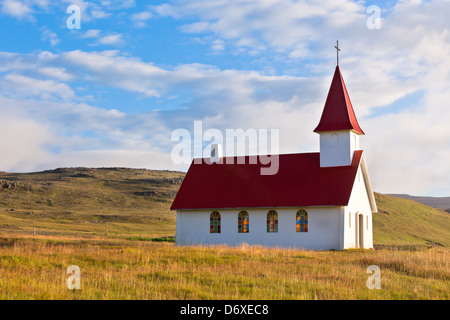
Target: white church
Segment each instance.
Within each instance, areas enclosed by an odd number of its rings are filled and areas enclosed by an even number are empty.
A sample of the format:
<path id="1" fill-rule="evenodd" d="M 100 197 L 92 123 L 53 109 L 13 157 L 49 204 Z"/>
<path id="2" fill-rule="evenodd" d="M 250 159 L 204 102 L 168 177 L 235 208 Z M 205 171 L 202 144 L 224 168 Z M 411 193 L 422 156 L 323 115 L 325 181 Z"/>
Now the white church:
<path id="1" fill-rule="evenodd" d="M 295 248 L 313 250 L 341 250 L 351 248 L 373 248 L 372 215 L 377 209 L 363 153 L 359 146 L 359 137 L 364 134 L 357 121 L 339 66 L 337 64 L 319 124 L 314 131 L 320 135 L 320 152 L 312 153 L 279 154 L 279 171 L 273 175 L 260 175 L 260 168 L 264 165 L 251 163 L 247 161 L 225 161 L 212 164 L 205 159 L 199 163 L 193 161 L 171 207 L 177 212 L 175 241 L 177 245 L 210 245 L 223 244 L 235 246 L 243 244 Z"/>

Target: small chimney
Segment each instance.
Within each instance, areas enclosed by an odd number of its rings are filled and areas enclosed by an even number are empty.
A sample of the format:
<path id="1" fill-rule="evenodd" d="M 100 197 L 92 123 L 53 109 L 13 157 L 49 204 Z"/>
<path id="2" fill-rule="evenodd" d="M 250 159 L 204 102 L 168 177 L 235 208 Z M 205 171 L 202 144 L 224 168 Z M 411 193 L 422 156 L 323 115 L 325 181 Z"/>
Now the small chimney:
<path id="1" fill-rule="evenodd" d="M 222 146 L 219 144 L 211 144 L 211 155 L 210 159 L 212 163 L 218 163 L 220 162 L 222 157 L 223 157 L 223 153 Z"/>

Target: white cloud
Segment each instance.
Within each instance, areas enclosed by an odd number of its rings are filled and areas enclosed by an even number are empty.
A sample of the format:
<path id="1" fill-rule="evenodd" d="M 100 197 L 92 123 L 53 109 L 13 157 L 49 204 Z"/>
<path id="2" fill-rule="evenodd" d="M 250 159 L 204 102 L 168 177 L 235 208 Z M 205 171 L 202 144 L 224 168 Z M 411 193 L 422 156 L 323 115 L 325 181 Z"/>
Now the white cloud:
<path id="1" fill-rule="evenodd" d="M 42 35 L 42 39 L 50 42 L 51 46 L 56 46 L 60 41 L 57 34 L 54 32 L 53 32 L 45 26 L 44 25 L 41 29 Z"/>
<path id="2" fill-rule="evenodd" d="M 33 11 L 29 6 L 21 1 L 15 0 L 4 0 L 2 3 L 2 13 L 16 18 L 23 19 L 33 19 L 32 15 L 31 15 Z"/>
<path id="3" fill-rule="evenodd" d="M 177 88 L 189 91 L 193 94 L 189 114 L 180 118 L 167 117 L 162 113 L 127 115 L 116 110 L 105 110 L 85 104 L 74 104 L 70 102 L 55 102 L 54 98 L 65 98 L 75 95 L 67 85 L 51 80 L 38 80 L 22 75 L 8 73 L 4 78 L 2 87 L 10 93 L 17 92 L 2 106 L 21 105 L 26 118 L 28 111 L 36 119 L 40 119 L 43 123 L 54 124 L 52 132 L 62 140 L 55 145 L 65 146 L 63 154 L 56 154 L 53 159 L 68 159 L 68 155 L 123 154 L 121 150 L 133 150 L 154 155 L 159 154 L 161 159 L 168 159 L 172 145 L 170 138 L 171 131 L 179 126 L 190 127 L 193 120 L 204 118 L 206 126 L 215 126 L 221 129 L 235 125 L 267 125 L 268 118 L 249 119 L 245 120 L 241 117 L 258 105 L 255 95 L 256 90 L 268 90 L 279 91 L 279 97 L 288 101 L 279 103 L 279 107 L 274 109 L 275 103 L 266 102 L 266 110 L 278 113 L 287 105 L 286 111 L 292 111 L 293 105 L 284 91 L 289 86 L 293 89 L 305 80 L 288 77 L 272 77 L 262 76 L 256 72 L 244 72 L 232 70 L 222 70 L 206 65 L 196 64 L 176 66 L 170 70 L 160 68 L 133 58 L 120 56 L 117 51 L 91 52 L 73 51 L 61 55 L 49 54 L 40 54 L 46 58 L 37 57 L 34 66 L 42 74 L 60 80 L 73 80 L 74 74 L 70 70 L 76 70 L 89 75 L 89 81 L 95 81 L 104 86 L 112 85 L 126 90 L 152 95 L 161 95 L 157 91 L 169 93 Z M 83 139 L 72 136 L 87 130 L 95 133 L 96 138 Z M 70 148 L 97 150 L 90 152 L 72 152 Z M 39 166 L 53 162 L 46 158 L 39 160 Z M 40 99 L 26 102 L 20 102 L 22 98 Z M 209 104 L 211 99 L 218 100 L 211 108 Z M 222 115 L 218 114 L 221 109 L 226 110 Z M 43 62 L 47 66 L 38 68 Z M 38 163 L 37 158 L 30 162 Z M 23 67 L 15 71 L 24 71 Z M 65 68 L 57 67 L 64 64 Z M 279 121 L 274 126 L 280 126 Z M 148 163 L 150 168 L 154 163 Z M 27 87 L 26 91 L 20 90 Z M 171 166 L 170 162 L 165 164 Z"/>
<path id="4" fill-rule="evenodd" d="M 156 5 L 152 5 L 148 6 L 148 8 L 156 13 L 160 16 L 165 17 L 169 17 L 178 18 L 184 15 L 182 12 L 179 12 L 180 8 L 178 8 L 175 6 L 171 5 L 167 3 L 162 3 L 164 4 Z"/>
<path id="5" fill-rule="evenodd" d="M 1 0 L 1 11 L 3 14 L 11 16 L 20 20 L 27 20 L 31 22 L 36 22 L 36 18 L 33 16 L 37 13 L 41 13 L 43 12 L 48 13 L 50 8 L 54 5 L 59 5 L 59 1 L 41 0 Z M 78 0 L 73 0 L 72 2 L 80 1 Z"/>
<path id="6" fill-rule="evenodd" d="M 96 39 L 96 43 L 90 44 L 94 46 L 101 45 L 105 45 L 120 46 L 124 44 L 123 35 L 121 34 L 116 34 L 102 35 L 102 31 L 97 29 L 90 29 L 84 33 L 79 36 L 81 39 Z"/>
<path id="7" fill-rule="evenodd" d="M 31 171 L 35 169 L 41 159 L 50 159 L 50 153 L 45 150 L 45 145 L 54 138 L 46 126 L 41 124 L 36 121 L 29 118 L 25 119 L 14 116 L 2 116 L 0 119 L 0 126 L 4 131 L 9 133 L 8 138 L 0 139 L 0 149 L 3 155 L 0 159 L 0 166 L 3 170 L 14 171 L 18 170 L 23 171 Z"/>
<path id="8" fill-rule="evenodd" d="M 134 58 L 129 58 L 118 55 L 118 51 L 89 52 L 78 51 L 67 52 L 62 55 L 62 60 L 71 65 L 83 68 L 93 74 L 92 78 L 99 83 L 121 88 L 128 91 L 141 93 L 147 96 L 159 96 L 158 87 L 161 85 L 154 82 L 155 77 L 162 77 L 168 72 L 160 68 L 156 67 L 151 64 L 142 62 Z"/>
<path id="9" fill-rule="evenodd" d="M 149 11 L 144 11 L 142 12 L 131 15 L 131 19 L 136 27 L 146 27 L 146 21 L 150 20 L 153 16 L 153 14 Z"/>
<path id="10" fill-rule="evenodd" d="M 112 16 L 112 13 L 104 10 L 104 6 L 100 5 L 93 1 L 77 0 L 65 0 L 61 1 L 69 5 L 76 5 L 80 7 L 81 13 L 81 17 L 82 23 L 94 21 L 100 19 L 104 19 Z M 110 8 L 113 9 L 112 5 Z"/>
<path id="11" fill-rule="evenodd" d="M 50 4 L 51 6 L 51 1 L 49 0 L 29 0 L 32 4 L 36 5 L 41 8 L 45 9 L 49 8 Z"/>
<path id="12" fill-rule="evenodd" d="M 49 67 L 43 67 L 38 69 L 38 72 L 44 76 L 47 77 L 62 81 L 69 81 L 75 78 L 74 77 L 74 76 L 68 73 L 67 72 L 65 68 Z"/>
<path id="13" fill-rule="evenodd" d="M 41 80 L 17 74 L 11 74 L 13 73 L 5 75 L 2 82 L 4 89 L 8 89 L 8 94 L 18 95 L 25 97 L 39 97 L 43 99 L 53 99 L 57 98 L 64 99 L 72 99 L 76 97 L 73 91 L 68 85 L 51 80 Z"/>
<path id="14" fill-rule="evenodd" d="M 112 14 L 113 13 L 109 13 L 100 9 L 92 9 L 91 12 L 92 17 L 96 19 L 103 19 L 111 16 Z"/>
<path id="15" fill-rule="evenodd" d="M 315 2 L 301 0 L 301 1 L 244 0 L 230 1 L 217 1 L 196 0 L 192 1 L 177 1 L 173 5 L 165 4 L 150 7 L 159 16 L 184 17 L 193 18 L 199 20 L 182 26 L 182 31 L 192 33 L 214 33 L 217 37 L 233 42 L 236 47 L 254 52 L 254 51 L 263 52 L 268 48 L 275 51 L 291 53 L 292 57 L 302 57 L 313 55 L 313 52 L 305 48 L 304 44 L 318 42 L 318 39 L 325 39 L 329 37 L 329 30 L 353 27 L 354 22 L 360 20 L 365 23 L 365 13 L 362 5 L 349 0 L 345 0 L 338 2 L 330 0 L 323 0 Z M 321 25 L 320 29 L 316 25 Z"/>
<path id="16" fill-rule="evenodd" d="M 0 139 L 0 148 L 4 156 L 0 158 L 0 168 L 7 171 L 32 171 L 69 166 L 82 166 L 93 167 L 116 166 L 159 169 L 181 169 L 171 164 L 170 154 L 157 148 L 158 140 L 169 134 L 167 129 L 161 125 L 155 115 L 150 114 L 137 116 L 132 116 L 113 110 L 107 110 L 90 106 L 85 104 L 76 104 L 68 102 L 54 102 L 38 100 L 25 100 L 0 96 L 0 110 L 2 114 L 0 125 L 8 133 L 8 139 Z M 81 137 L 80 132 L 93 132 L 89 137 Z"/>
<path id="17" fill-rule="evenodd" d="M 136 6 L 135 0 L 101 0 L 101 5 L 105 7 L 110 10 L 117 10 L 126 9 L 134 7 Z"/>
<path id="18" fill-rule="evenodd" d="M 99 38 L 97 42 L 98 43 L 104 45 L 119 45 L 123 44 L 122 34 L 113 34 L 111 35 L 107 35 Z"/>
<path id="19" fill-rule="evenodd" d="M 224 50 L 225 48 L 225 43 L 224 41 L 220 39 L 217 39 L 212 42 L 211 49 L 215 52 L 219 52 Z"/>
<path id="20" fill-rule="evenodd" d="M 101 31 L 97 29 L 90 29 L 80 36 L 80 38 L 98 38 L 100 35 Z"/>

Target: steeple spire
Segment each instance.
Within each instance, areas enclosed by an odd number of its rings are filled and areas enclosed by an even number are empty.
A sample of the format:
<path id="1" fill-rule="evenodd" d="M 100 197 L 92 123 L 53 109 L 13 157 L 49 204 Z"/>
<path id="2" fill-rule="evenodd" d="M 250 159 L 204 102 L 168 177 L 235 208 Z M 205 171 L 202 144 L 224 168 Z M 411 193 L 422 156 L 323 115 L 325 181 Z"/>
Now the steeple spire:
<path id="1" fill-rule="evenodd" d="M 360 127 L 357 120 L 339 67 L 337 65 L 335 71 L 333 78 L 328 94 L 320 121 L 314 132 L 318 133 L 321 132 L 345 130 L 351 130 L 360 135 L 364 135 L 364 133 Z"/>
<path id="2" fill-rule="evenodd" d="M 357 121 L 339 66 L 336 66 L 335 72 L 333 78 L 328 94 L 320 121 L 314 132 L 318 133 L 320 137 L 320 167 L 326 167 L 347 166 L 351 165 L 355 150 L 359 150 L 359 135 L 365 135 Z"/>

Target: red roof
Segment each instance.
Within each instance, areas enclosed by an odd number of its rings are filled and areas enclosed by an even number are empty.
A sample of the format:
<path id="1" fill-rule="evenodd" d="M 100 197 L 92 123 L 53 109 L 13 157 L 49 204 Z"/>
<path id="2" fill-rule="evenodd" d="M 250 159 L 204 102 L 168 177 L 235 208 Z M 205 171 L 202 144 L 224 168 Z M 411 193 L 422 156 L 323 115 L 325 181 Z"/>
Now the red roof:
<path id="1" fill-rule="evenodd" d="M 343 130 L 353 130 L 360 134 L 364 134 L 358 123 L 339 67 L 337 65 L 336 68 L 323 111 L 320 121 L 314 132 L 321 132 Z"/>
<path id="2" fill-rule="evenodd" d="M 245 164 L 239 164 L 238 157 L 234 157 L 234 164 L 227 163 L 226 157 L 223 164 L 214 163 L 210 164 L 203 161 L 199 164 L 192 163 L 170 209 L 212 209 L 235 208 L 258 208 L 324 206 L 344 206 L 348 204 L 353 185 L 362 155 L 362 151 L 355 151 L 351 166 L 329 167 L 320 167 L 320 153 L 287 154 L 279 155 L 279 169 L 276 175 L 260 175 L 260 168 L 271 165 L 253 164 L 249 164 L 249 156 L 245 156 Z"/>

